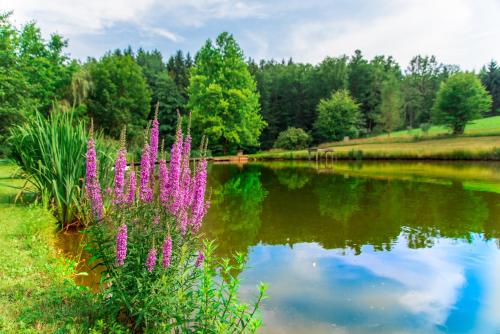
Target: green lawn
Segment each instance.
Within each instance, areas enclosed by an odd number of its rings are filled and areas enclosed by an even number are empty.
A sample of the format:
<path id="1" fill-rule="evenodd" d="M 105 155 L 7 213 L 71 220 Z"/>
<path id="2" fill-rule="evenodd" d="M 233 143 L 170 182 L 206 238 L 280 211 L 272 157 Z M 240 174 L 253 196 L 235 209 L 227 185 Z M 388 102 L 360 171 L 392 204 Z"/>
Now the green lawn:
<path id="1" fill-rule="evenodd" d="M 0 160 L 0 250 L 0 319 L 0 333 L 83 333 L 92 319 L 91 314 L 93 297 L 86 288 L 77 287 L 72 278 L 74 274 L 74 264 L 58 255 L 54 246 L 56 225 L 54 217 L 40 206 L 12 203 L 17 191 L 16 187 L 24 184 L 23 180 L 10 177 L 16 168 Z"/>
<path id="2" fill-rule="evenodd" d="M 477 136 L 496 135 L 500 135 L 500 116 L 495 116 L 479 119 L 474 121 L 470 124 L 466 126 L 464 135 Z M 390 133 L 390 137 L 412 137 L 418 135 L 420 136 L 423 135 L 421 129 L 414 129 L 410 130 L 403 130 Z M 450 133 L 450 130 L 442 126 L 432 126 L 429 130 L 428 135 L 430 136 L 441 135 Z M 376 138 L 384 137 L 388 137 L 387 133 L 382 135 L 376 136 Z"/>

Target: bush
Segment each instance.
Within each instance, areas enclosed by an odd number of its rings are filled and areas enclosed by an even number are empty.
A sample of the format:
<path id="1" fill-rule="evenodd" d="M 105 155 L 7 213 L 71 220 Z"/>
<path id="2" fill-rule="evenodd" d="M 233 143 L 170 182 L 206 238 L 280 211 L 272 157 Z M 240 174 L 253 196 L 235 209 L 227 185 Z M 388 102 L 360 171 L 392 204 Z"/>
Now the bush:
<path id="1" fill-rule="evenodd" d="M 83 182 L 85 175 L 85 166 L 82 161 L 85 154 L 88 137 L 84 122 L 74 120 L 72 111 L 55 110 L 46 118 L 39 113 L 28 119 L 24 124 L 13 128 L 9 139 L 11 152 L 10 156 L 22 169 L 26 175 L 27 181 L 33 185 L 39 193 L 43 202 L 53 211 L 59 223 L 65 227 L 71 224 L 79 224 L 84 221 L 84 211 L 82 207 L 82 200 L 84 199 Z M 111 157 L 108 152 L 109 148 L 101 144 L 100 136 L 97 136 L 97 150 L 100 161 L 99 167 L 104 181 L 111 170 L 112 162 Z"/>
<path id="2" fill-rule="evenodd" d="M 292 150 L 303 149 L 307 147 L 310 141 L 310 137 L 303 129 L 299 128 L 290 127 L 286 130 L 281 132 L 278 137 L 274 144 L 274 148 L 279 148 L 283 149 Z"/>
<path id="3" fill-rule="evenodd" d="M 314 124 L 315 134 L 315 139 L 325 142 L 326 141 L 337 141 L 347 137 L 356 138 L 359 134 L 360 121 L 361 117 L 359 110 L 359 106 L 352 98 L 346 90 L 341 90 L 333 93 L 329 99 L 322 99 L 319 103 L 317 107 L 318 116 Z"/>
<path id="4" fill-rule="evenodd" d="M 88 140 L 86 190 L 95 224 L 88 229 L 89 241 L 87 248 L 98 266 L 105 266 L 102 278 L 102 291 L 103 307 L 113 320 L 118 320 L 134 332 L 143 333 L 239 333 L 255 332 L 262 323 L 256 313 L 265 295 L 265 286 L 261 285 L 257 301 L 251 306 L 238 301 L 238 279 L 232 274 L 243 270 L 245 258 L 236 254 L 234 264 L 227 260 L 216 261 L 212 257 L 214 246 L 209 242 L 202 243 L 198 233 L 204 215 L 208 207 L 205 197 L 207 161 L 204 154 L 192 170 L 189 163 L 191 138 L 189 134 L 183 139 L 179 121 L 176 139 L 170 154 L 170 164 L 168 170 L 163 151 L 157 158 L 159 123 L 155 120 L 151 129 L 149 143 L 145 143 L 141 159 L 138 192 L 136 192 L 135 170 L 126 171 L 126 151 L 124 143 L 118 152 L 115 164 L 114 187 L 109 194 L 111 205 L 107 211 L 103 211 L 101 190 L 95 166 L 96 156 L 92 139 Z M 159 160 L 157 175 L 155 164 Z"/>

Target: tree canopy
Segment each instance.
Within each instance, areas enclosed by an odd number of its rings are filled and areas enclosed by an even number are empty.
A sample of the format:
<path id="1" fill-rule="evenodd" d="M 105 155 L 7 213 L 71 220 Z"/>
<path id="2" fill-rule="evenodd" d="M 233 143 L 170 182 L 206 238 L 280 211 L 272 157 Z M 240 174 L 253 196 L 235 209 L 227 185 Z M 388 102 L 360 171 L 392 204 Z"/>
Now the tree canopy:
<path id="1" fill-rule="evenodd" d="M 317 108 L 318 114 L 317 119 L 314 125 L 317 138 L 323 141 L 329 141 L 342 140 L 345 136 L 356 137 L 359 130 L 360 121 L 359 104 L 354 101 L 347 90 L 340 90 L 331 94 L 331 97 L 327 99 L 322 99 L 319 103 Z"/>
<path id="2" fill-rule="evenodd" d="M 231 34 L 223 33 L 217 37 L 215 44 L 209 39 L 195 57 L 195 64 L 191 72 L 191 79 L 188 91 L 189 95 L 189 101 L 188 106 L 192 113 L 192 125 L 195 133 L 207 135 L 211 142 L 210 147 L 216 151 L 228 152 L 233 151 L 237 148 L 254 147 L 259 145 L 259 137 L 265 124 L 260 114 L 259 97 L 254 80 L 250 73 L 244 60 L 242 51 Z"/>
<path id="3" fill-rule="evenodd" d="M 3 145 L 9 127 L 21 121 L 26 116 L 38 110 L 46 115 L 54 103 L 66 98 L 73 73 L 78 65 L 72 60 L 63 52 L 68 42 L 59 35 L 53 33 L 47 41 L 43 39 L 39 28 L 32 22 L 26 24 L 20 28 L 15 27 L 10 20 L 10 13 L 0 13 L 0 120 L 0 155 L 4 149 Z"/>
<path id="4" fill-rule="evenodd" d="M 488 91 L 492 98 L 492 103 L 491 110 L 487 113 L 492 116 L 495 115 L 500 115 L 500 68 L 495 61 L 492 60 L 487 66 L 483 67 L 480 73 L 480 78 L 483 84 Z"/>
<path id="5" fill-rule="evenodd" d="M 383 82 L 381 88 L 381 100 L 379 113 L 376 118 L 379 128 L 385 132 L 389 133 L 398 127 L 401 123 L 401 110 L 402 102 L 399 81 L 393 76 L 391 76 Z"/>
<path id="6" fill-rule="evenodd" d="M 491 97 L 481 83 L 477 76 L 472 73 L 458 73 L 453 75 L 446 81 L 442 83 L 438 91 L 434 107 L 434 122 L 445 125 L 452 129 L 454 134 L 463 134 L 466 124 L 473 120 L 478 118 L 490 109 L 492 101 Z"/>
<path id="7" fill-rule="evenodd" d="M 108 54 L 98 61 L 94 60 L 87 64 L 93 84 L 93 88 L 88 98 L 88 113 L 90 117 L 93 117 L 95 125 L 104 130 L 106 134 L 113 136 L 117 139 L 123 126 L 126 125 L 129 133 L 134 139 L 142 130 L 146 124 L 146 120 L 150 111 L 150 107 L 151 93 L 141 67 L 134 60 L 131 55 Z"/>

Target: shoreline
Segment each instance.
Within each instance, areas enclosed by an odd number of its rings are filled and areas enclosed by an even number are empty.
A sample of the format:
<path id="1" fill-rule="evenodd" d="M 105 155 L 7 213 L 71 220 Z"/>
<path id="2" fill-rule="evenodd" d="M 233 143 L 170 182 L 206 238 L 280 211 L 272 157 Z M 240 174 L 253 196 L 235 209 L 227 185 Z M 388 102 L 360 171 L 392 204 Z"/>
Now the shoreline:
<path id="1" fill-rule="evenodd" d="M 438 160 L 461 161 L 469 160 L 474 161 L 500 161 L 500 136 L 483 136 L 481 137 L 469 137 L 435 138 L 410 142 L 378 142 L 380 143 L 368 142 L 340 143 L 325 145 L 319 145 L 319 152 L 310 152 L 306 149 L 302 150 L 286 151 L 275 150 L 252 154 L 248 156 L 250 160 L 323 160 L 379 160 L 383 161 L 390 160 Z"/>

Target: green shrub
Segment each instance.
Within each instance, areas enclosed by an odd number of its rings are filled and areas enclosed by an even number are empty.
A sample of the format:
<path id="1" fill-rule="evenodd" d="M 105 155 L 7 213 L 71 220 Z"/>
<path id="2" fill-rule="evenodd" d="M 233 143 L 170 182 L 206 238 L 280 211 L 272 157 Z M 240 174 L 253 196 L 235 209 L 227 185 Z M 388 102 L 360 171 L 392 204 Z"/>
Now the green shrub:
<path id="1" fill-rule="evenodd" d="M 302 149 L 307 147 L 310 141 L 310 137 L 303 129 L 299 128 L 290 127 L 286 130 L 281 132 L 278 137 L 274 144 L 274 148 L 279 148 L 283 149 L 292 150 Z"/>
<path id="2" fill-rule="evenodd" d="M 358 137 L 359 133 L 360 123 L 362 118 L 359 109 L 359 105 L 350 95 L 348 91 L 344 90 L 335 91 L 328 99 L 321 99 L 317 107 L 317 118 L 314 124 L 315 135 L 315 139 L 322 142 L 333 141 L 338 141 L 348 137 L 353 138 Z"/>
<path id="3" fill-rule="evenodd" d="M 84 220 L 84 214 L 81 203 L 84 197 L 83 181 L 85 176 L 85 155 L 88 137 L 85 125 L 82 121 L 74 120 L 72 111 L 64 111 L 59 109 L 52 112 L 47 119 L 41 113 L 37 113 L 23 124 L 13 128 L 9 139 L 11 152 L 10 157 L 24 170 L 28 182 L 34 185 L 40 195 L 43 202 L 52 210 L 58 221 L 64 227 L 73 224 L 81 224 Z M 100 162 L 99 168 L 104 181 L 106 175 L 112 171 L 112 161 L 109 148 L 103 145 L 101 140 L 97 140 L 97 146 Z"/>

